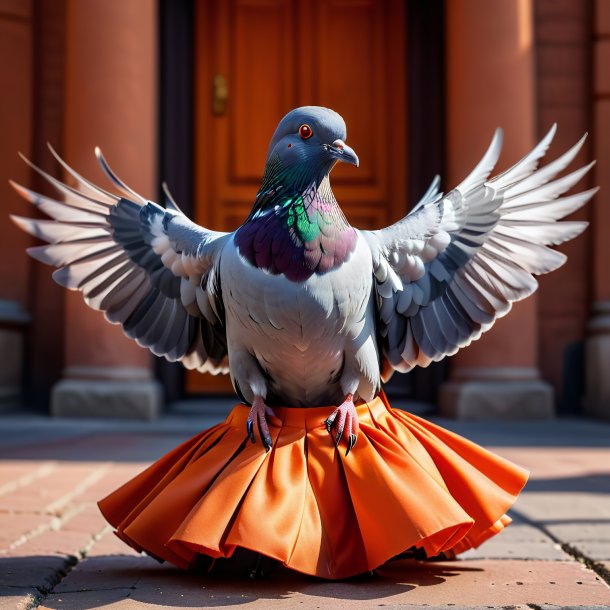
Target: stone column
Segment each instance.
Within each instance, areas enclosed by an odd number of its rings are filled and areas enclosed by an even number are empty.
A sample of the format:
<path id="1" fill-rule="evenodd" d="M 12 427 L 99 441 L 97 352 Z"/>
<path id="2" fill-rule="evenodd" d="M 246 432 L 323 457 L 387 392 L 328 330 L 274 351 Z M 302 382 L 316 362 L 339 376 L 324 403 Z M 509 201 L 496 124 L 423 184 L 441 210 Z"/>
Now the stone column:
<path id="1" fill-rule="evenodd" d="M 610 58 L 610 4 L 604 0 L 597 0 L 596 4 L 594 54 L 594 156 L 597 160 L 595 171 L 594 182 L 602 188 L 593 203 L 593 217 L 590 229 L 593 235 L 593 246 L 592 250 L 593 262 L 593 304 L 591 317 L 588 324 L 588 336 L 586 342 L 586 374 L 587 392 L 583 407 L 588 414 L 599 416 L 610 419 L 610 274 L 609 266 L 610 256 L 610 240 L 607 235 L 610 224 L 610 176 L 607 169 L 610 162 L 610 76 L 608 69 Z"/>
<path id="2" fill-rule="evenodd" d="M 69 0 L 67 4 L 66 50 L 66 102 L 64 156 L 79 172 L 97 182 L 104 181 L 93 153 L 95 145 L 99 145 L 109 161 L 127 183 L 145 196 L 152 197 L 156 190 L 157 58 L 156 3 L 149 0 L 131 0 L 127 2 L 110 2 L 106 0 Z M 63 378 L 53 389 L 51 410 L 54 415 L 75 416 L 112 416 L 130 418 L 152 418 L 158 414 L 161 404 L 161 388 L 153 377 L 151 354 L 123 335 L 119 327 L 108 324 L 100 313 L 87 308 L 79 293 L 71 293 L 66 300 L 66 367 Z"/>
<path id="3" fill-rule="evenodd" d="M 449 173 L 446 184 L 447 188 L 457 185 L 470 171 L 482 156 L 497 125 L 504 129 L 504 148 L 497 170 L 504 169 L 515 162 L 535 145 L 535 98 L 533 44 L 533 18 L 531 0 L 492 2 L 485 0 L 458 0 L 446 3 L 447 127 L 447 157 Z M 496 417 L 551 417 L 555 411 L 552 387 L 540 379 L 537 350 L 538 338 L 536 295 L 515 305 L 507 317 L 496 322 L 495 326 L 478 341 L 463 350 L 451 359 L 451 378 L 440 390 L 439 398 L 441 413 L 461 418 Z"/>

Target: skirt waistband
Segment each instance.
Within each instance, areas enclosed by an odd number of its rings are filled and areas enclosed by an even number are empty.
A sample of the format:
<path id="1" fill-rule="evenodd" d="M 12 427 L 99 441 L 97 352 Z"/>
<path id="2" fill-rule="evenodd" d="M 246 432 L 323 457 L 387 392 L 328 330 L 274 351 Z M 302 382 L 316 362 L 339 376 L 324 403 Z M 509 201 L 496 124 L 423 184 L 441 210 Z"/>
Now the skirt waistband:
<path id="1" fill-rule="evenodd" d="M 337 405 L 307 408 L 292 408 L 275 406 L 271 407 L 276 416 L 266 417 L 270 427 L 292 427 L 304 429 L 322 428 L 327 417 L 336 409 Z M 355 405 L 360 422 L 370 419 L 371 414 L 378 416 L 391 409 L 382 396 L 380 394 L 368 403 L 361 402 Z M 247 405 L 237 404 L 227 418 L 226 423 L 235 427 L 245 427 L 250 409 Z"/>

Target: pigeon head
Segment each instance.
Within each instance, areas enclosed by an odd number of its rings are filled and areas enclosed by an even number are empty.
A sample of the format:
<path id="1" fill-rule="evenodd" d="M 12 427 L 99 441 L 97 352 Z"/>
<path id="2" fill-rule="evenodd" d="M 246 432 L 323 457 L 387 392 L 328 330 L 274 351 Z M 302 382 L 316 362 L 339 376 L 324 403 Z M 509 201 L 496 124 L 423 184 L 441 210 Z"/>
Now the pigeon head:
<path id="1" fill-rule="evenodd" d="M 280 122 L 271 140 L 262 184 L 258 192 L 252 209 L 244 224 L 236 231 L 235 242 L 241 255 L 254 266 L 272 274 L 282 274 L 291 281 L 305 281 L 314 274 L 326 273 L 340 265 L 350 257 L 356 246 L 357 233 L 349 224 L 332 192 L 328 175 L 338 160 L 358 166 L 358 158 L 353 150 L 345 144 L 346 132 L 345 122 L 339 114 L 327 108 L 308 106 L 292 110 Z"/>
<path id="2" fill-rule="evenodd" d="M 272 164 L 279 164 L 284 171 L 294 171 L 294 178 L 309 183 L 315 181 L 319 184 L 324 177 L 328 175 L 338 160 L 358 166 L 359 160 L 354 150 L 345 144 L 346 134 L 346 126 L 342 117 L 334 111 L 327 108 L 314 106 L 306 106 L 292 110 L 280 122 L 271 140 L 267 158 L 267 169 Z"/>

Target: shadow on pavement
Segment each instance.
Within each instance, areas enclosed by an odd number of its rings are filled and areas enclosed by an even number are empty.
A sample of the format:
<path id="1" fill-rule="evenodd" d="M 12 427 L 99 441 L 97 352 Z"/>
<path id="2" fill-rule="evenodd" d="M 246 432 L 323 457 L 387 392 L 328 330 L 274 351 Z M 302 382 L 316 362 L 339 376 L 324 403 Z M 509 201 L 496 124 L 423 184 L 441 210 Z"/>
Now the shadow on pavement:
<path id="1" fill-rule="evenodd" d="M 60 419 L 34 414 L 0 415 L 0 460 L 58 460 L 68 462 L 83 461 L 150 462 L 157 459 L 198 432 L 207 429 L 225 418 L 217 407 L 202 416 L 186 413 L 166 413 L 158 419 L 150 422 L 105 419 Z M 582 418 L 561 418 L 550 420 L 468 421 L 431 417 L 432 421 L 488 448 L 504 447 L 521 448 L 610 448 L 610 423 Z"/>
<path id="2" fill-rule="evenodd" d="M 15 460 L 105 461 L 122 462 L 152 462 L 198 432 L 215 424 L 218 420 L 189 417 L 167 417 L 151 422 L 140 422 L 113 420 L 61 420 L 49 418 L 0 418 L 0 459 Z M 434 422 L 488 448 L 503 447 L 522 448 L 610 448 L 610 423 L 583 419 L 562 419 L 539 421 L 508 421 L 500 422 L 460 421 L 432 418 Z"/>
<path id="3" fill-rule="evenodd" d="M 60 435 L 56 438 L 48 436 L 43 439 L 10 444 L 4 444 L 0 439 L 0 460 L 54 460 L 72 462 L 107 462 L 153 462 L 195 434 L 195 432 L 182 434 L 178 432 L 140 431 L 136 433 L 130 432 L 93 432 L 67 437 Z"/>
<path id="4" fill-rule="evenodd" d="M 534 478 L 529 480 L 525 488 L 526 492 L 582 492 L 606 494 L 610 494 L 610 476 L 607 472 L 600 474 L 593 474 L 574 477 L 540 478 Z"/>
<path id="5" fill-rule="evenodd" d="M 250 580 L 247 572 L 212 574 L 181 571 L 171 566 L 158 564 L 148 557 L 120 556 L 95 556 L 82 561 L 57 585 L 49 569 L 37 573 L 46 573 L 46 579 L 35 584 L 39 589 L 48 593 L 43 606 L 50 609 L 76 608 L 84 610 L 114 603 L 127 599 L 152 605 L 190 608 L 217 607 L 251 603 L 256 600 L 283 600 L 297 593 L 313 597 L 362 601 L 388 598 L 406 593 L 418 587 L 428 587 L 442 584 L 448 579 L 466 572 L 481 572 L 481 568 L 469 567 L 462 562 L 428 563 L 405 560 L 391 562 L 383 566 L 373 574 L 339 581 L 325 581 L 279 568 L 264 580 Z M 32 586 L 31 567 L 55 566 L 57 562 L 57 556 L 0 558 L 0 574 L 4 575 L 0 582 L 0 601 L 17 589 Z M 12 582 L 4 581 L 12 576 Z"/>

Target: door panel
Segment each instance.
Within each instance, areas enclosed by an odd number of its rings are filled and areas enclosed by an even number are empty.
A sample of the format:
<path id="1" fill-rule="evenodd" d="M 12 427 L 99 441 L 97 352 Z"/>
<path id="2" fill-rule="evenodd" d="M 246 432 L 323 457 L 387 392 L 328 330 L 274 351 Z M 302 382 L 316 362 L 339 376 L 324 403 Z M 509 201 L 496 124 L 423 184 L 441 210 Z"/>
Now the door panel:
<path id="1" fill-rule="evenodd" d="M 216 230 L 233 230 L 241 224 L 249 212 L 262 176 L 269 140 L 283 115 L 295 106 L 312 104 L 331 107 L 343 115 L 348 127 L 348 142 L 360 157 L 360 168 L 338 165 L 330 178 L 336 195 L 350 223 L 359 228 L 380 228 L 400 218 L 407 210 L 406 194 L 407 178 L 405 15 L 402 0 L 200 0 L 197 5 L 196 24 L 196 65 L 195 220 L 203 225 Z M 187 392 L 231 391 L 228 380 L 188 372 Z M 226 82 L 227 98 L 223 110 L 213 101 L 218 92 L 218 75 Z"/>
<path id="2" fill-rule="evenodd" d="M 314 90 L 317 98 L 325 100 L 325 104 L 339 112 L 346 120 L 350 145 L 358 152 L 361 164 L 357 173 L 351 172 L 349 167 L 338 167 L 333 176 L 333 182 L 338 185 L 355 188 L 351 197 L 359 196 L 370 198 L 373 192 L 362 187 L 367 186 L 378 192 L 384 185 L 384 154 L 381 148 L 383 138 L 376 137 L 376 133 L 383 134 L 384 114 L 375 111 L 383 107 L 385 92 L 383 88 L 384 74 L 382 37 L 383 25 L 383 2 L 328 2 L 322 1 L 318 3 L 320 21 L 316 29 L 317 41 L 313 48 L 317 74 L 332 75 L 328 78 L 314 79 Z"/>
<path id="3" fill-rule="evenodd" d="M 291 36 L 294 26 L 295 4 L 288 0 L 264 1 L 242 0 L 232 4 L 230 17 L 230 32 L 227 40 L 222 41 L 229 56 L 229 79 L 232 84 L 229 114 L 230 122 L 227 126 L 231 148 L 228 160 L 230 172 L 224 185 L 229 195 L 232 186 L 246 184 L 255 188 L 259 185 L 270 136 L 277 124 L 277 117 L 284 114 L 285 108 L 294 105 L 296 78 L 296 50 L 291 43 Z"/>

